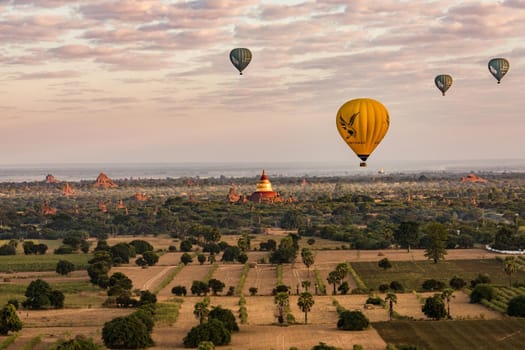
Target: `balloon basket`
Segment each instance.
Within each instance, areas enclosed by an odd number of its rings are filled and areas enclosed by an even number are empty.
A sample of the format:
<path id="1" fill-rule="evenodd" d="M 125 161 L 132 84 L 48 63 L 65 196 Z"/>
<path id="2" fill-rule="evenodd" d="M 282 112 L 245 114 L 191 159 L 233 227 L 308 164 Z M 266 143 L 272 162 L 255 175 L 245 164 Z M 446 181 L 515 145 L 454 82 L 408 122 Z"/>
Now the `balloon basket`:
<path id="1" fill-rule="evenodd" d="M 360 165 L 360 167 L 367 167 L 367 163 L 365 162 L 361 162 Z"/>

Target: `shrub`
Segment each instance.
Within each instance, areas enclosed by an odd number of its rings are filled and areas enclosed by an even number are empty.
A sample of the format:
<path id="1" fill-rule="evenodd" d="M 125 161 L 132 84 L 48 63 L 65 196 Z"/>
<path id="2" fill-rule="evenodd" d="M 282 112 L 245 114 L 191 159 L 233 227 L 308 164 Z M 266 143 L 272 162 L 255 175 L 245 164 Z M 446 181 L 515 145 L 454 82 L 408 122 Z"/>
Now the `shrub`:
<path id="1" fill-rule="evenodd" d="M 525 295 L 520 295 L 511 299 L 508 303 L 507 309 L 507 313 L 509 316 L 524 317 L 525 317 Z"/>
<path id="2" fill-rule="evenodd" d="M 400 282 L 396 281 L 392 281 L 389 286 L 390 289 L 397 292 L 403 292 L 404 290 L 404 288 Z"/>
<path id="3" fill-rule="evenodd" d="M 203 341 L 198 344 L 197 350 L 215 350 L 215 346 L 214 346 L 213 342 L 207 341 Z"/>
<path id="4" fill-rule="evenodd" d="M 465 287 L 466 286 L 466 282 L 461 278 L 457 276 L 454 276 L 449 282 L 450 287 L 451 287 L 456 290 L 459 290 Z"/>
<path id="5" fill-rule="evenodd" d="M 489 301 L 493 299 L 496 295 L 496 291 L 495 288 L 490 285 L 481 283 L 482 284 L 477 284 L 475 288 L 473 290 L 470 295 L 470 302 L 473 303 L 480 303 L 482 299 Z"/>
<path id="6" fill-rule="evenodd" d="M 224 325 L 220 320 L 212 319 L 207 322 L 192 328 L 189 332 L 185 338 L 184 336 L 183 342 L 185 347 L 197 347 L 200 342 L 206 341 L 210 341 L 216 346 L 226 345 L 230 343 L 231 339 L 231 335 Z"/>
<path id="7" fill-rule="evenodd" d="M 470 287 L 471 285 L 471 289 L 473 289 L 479 284 L 487 284 L 492 283 L 488 274 L 484 274 L 480 273 L 474 280 L 471 280 Z"/>
<path id="8" fill-rule="evenodd" d="M 422 311 L 427 317 L 438 320 L 446 317 L 447 313 L 443 299 L 440 294 L 437 294 L 432 297 L 427 298 L 423 307 L 422 306 Z"/>
<path id="9" fill-rule="evenodd" d="M 185 240 L 181 242 L 180 246 L 180 250 L 183 252 L 190 252 L 192 249 L 192 245 L 191 241 L 187 240 Z"/>
<path id="10" fill-rule="evenodd" d="M 0 335 L 7 335 L 9 331 L 16 332 L 22 330 L 22 323 L 17 314 L 17 311 L 14 305 L 8 303 L 0 312 Z"/>
<path id="11" fill-rule="evenodd" d="M 384 293 L 389 290 L 390 287 L 389 284 L 381 284 L 380 286 L 379 284 L 378 290 L 382 293 Z"/>
<path id="12" fill-rule="evenodd" d="M 67 275 L 71 272 L 74 271 L 75 267 L 74 264 L 68 261 L 64 260 L 59 260 L 57 263 L 55 271 L 59 274 L 63 275 Z"/>
<path id="13" fill-rule="evenodd" d="M 340 293 L 341 294 L 346 295 L 348 292 L 350 288 L 349 285 L 347 281 L 345 281 L 341 283 L 341 284 L 337 289 Z"/>
<path id="14" fill-rule="evenodd" d="M 128 243 L 134 247 L 137 254 L 142 254 L 145 252 L 154 250 L 154 247 L 148 242 L 144 240 L 134 240 Z"/>
<path id="15" fill-rule="evenodd" d="M 255 296 L 257 294 L 258 290 L 258 288 L 254 287 L 250 287 L 249 290 L 249 292 L 251 296 Z"/>
<path id="16" fill-rule="evenodd" d="M 334 346 L 327 345 L 326 343 L 322 342 L 321 342 L 318 344 L 311 348 L 311 350 L 341 350 L 341 348 L 338 348 Z"/>
<path id="17" fill-rule="evenodd" d="M 378 266 L 383 269 L 386 270 L 392 267 L 392 265 L 388 258 L 383 258 L 378 262 Z"/>
<path id="18" fill-rule="evenodd" d="M 442 290 L 446 287 L 445 283 L 435 279 L 427 279 L 429 280 L 425 280 L 422 285 L 423 290 L 428 291 L 437 291 Z"/>
<path id="19" fill-rule="evenodd" d="M 369 321 L 361 311 L 344 311 L 339 315 L 339 319 L 337 323 L 337 328 L 343 330 L 361 330 L 366 329 L 369 325 Z"/>
<path id="20" fill-rule="evenodd" d="M 366 300 L 366 304 L 379 305 L 384 305 L 384 300 L 379 297 L 370 297 Z"/>
<path id="21" fill-rule="evenodd" d="M 54 349 L 55 350 L 100 350 L 103 348 L 94 342 L 93 339 L 81 335 L 77 335 L 74 339 L 67 340 L 63 340 L 59 341 Z"/>

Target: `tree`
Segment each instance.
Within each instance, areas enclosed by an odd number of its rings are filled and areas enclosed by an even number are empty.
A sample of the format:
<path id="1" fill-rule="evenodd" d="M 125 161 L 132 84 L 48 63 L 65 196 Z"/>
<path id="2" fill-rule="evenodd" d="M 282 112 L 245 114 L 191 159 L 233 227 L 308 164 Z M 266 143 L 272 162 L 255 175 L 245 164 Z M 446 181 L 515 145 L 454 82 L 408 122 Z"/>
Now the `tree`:
<path id="1" fill-rule="evenodd" d="M 142 256 L 146 262 L 147 262 L 148 266 L 152 266 L 156 265 L 159 260 L 159 258 L 158 254 L 152 251 L 145 251 Z"/>
<path id="2" fill-rule="evenodd" d="M 41 309 L 51 305 L 51 302 L 49 298 L 52 290 L 48 283 L 40 279 L 37 279 L 29 284 L 24 295 L 28 298 L 23 302 L 23 306 L 32 309 Z"/>
<path id="3" fill-rule="evenodd" d="M 206 295 L 209 291 L 209 289 L 208 284 L 202 281 L 199 281 L 197 280 L 192 282 L 191 291 L 192 294 L 195 295 L 199 296 L 202 294 Z"/>
<path id="4" fill-rule="evenodd" d="M 504 268 L 504 272 L 509 276 L 509 287 L 512 287 L 512 274 L 518 271 L 519 269 L 519 265 L 516 257 L 514 256 L 507 256 L 503 261 Z"/>
<path id="5" fill-rule="evenodd" d="M 311 293 L 306 292 L 302 292 L 304 293 L 301 293 L 298 299 L 297 304 L 298 306 L 305 315 L 305 324 L 307 324 L 307 316 L 308 312 L 310 312 L 312 307 L 315 303 L 315 302 Z"/>
<path id="6" fill-rule="evenodd" d="M 208 315 L 208 320 L 215 319 L 221 321 L 230 332 L 236 332 L 240 330 L 236 322 L 236 318 L 231 310 L 222 308 L 221 306 L 217 306 L 212 308 Z"/>
<path id="7" fill-rule="evenodd" d="M 309 280 L 305 280 L 301 282 L 301 286 L 302 286 L 305 292 L 308 292 L 309 287 L 311 286 L 311 282 Z"/>
<path id="8" fill-rule="evenodd" d="M 510 316 L 521 317 L 525 317 L 525 295 L 520 295 L 513 297 L 508 303 L 507 310 L 507 314 Z"/>
<path id="9" fill-rule="evenodd" d="M 383 269 L 386 270 L 392 267 L 392 265 L 388 258 L 383 258 L 378 262 L 378 266 Z"/>
<path id="10" fill-rule="evenodd" d="M 246 252 L 246 251 L 250 250 L 251 244 L 251 240 L 248 234 L 247 233 L 243 233 L 241 237 L 238 239 L 237 246 L 242 252 Z"/>
<path id="11" fill-rule="evenodd" d="M 221 281 L 217 279 L 213 279 L 213 278 L 208 281 L 208 288 L 212 290 L 213 295 L 217 295 L 217 293 L 222 292 L 225 286 L 225 284 Z"/>
<path id="12" fill-rule="evenodd" d="M 480 283 L 475 286 L 470 295 L 470 302 L 473 303 L 480 303 L 483 299 L 489 301 L 491 301 L 496 295 L 497 294 L 495 288 L 488 284 Z"/>
<path id="13" fill-rule="evenodd" d="M 102 338 L 105 345 L 111 349 L 137 349 L 146 348 L 154 344 L 146 325 L 141 321 L 139 317 L 130 315 L 125 317 L 118 317 L 105 323 L 102 330 Z"/>
<path id="14" fill-rule="evenodd" d="M 187 292 L 186 287 L 184 286 L 182 286 L 178 285 L 180 286 L 175 286 L 173 287 L 171 292 L 177 296 L 186 296 Z"/>
<path id="15" fill-rule="evenodd" d="M 443 260 L 447 253 L 446 248 L 446 243 L 448 238 L 448 234 L 445 226 L 439 223 L 432 223 L 425 226 L 423 231 L 426 235 L 425 257 L 429 259 L 434 261 L 434 263 L 438 263 L 439 260 Z"/>
<path id="16" fill-rule="evenodd" d="M 197 350 L 215 350 L 215 346 L 213 342 L 209 341 L 202 341 L 198 343 Z"/>
<path id="17" fill-rule="evenodd" d="M 231 333 L 227 330 L 225 326 L 220 320 L 212 319 L 207 322 L 192 328 L 188 333 L 186 337 L 184 337 L 183 342 L 185 347 L 196 348 L 202 341 L 208 341 L 212 342 L 216 346 L 226 345 L 230 343 L 231 339 Z"/>
<path id="18" fill-rule="evenodd" d="M 314 263 L 314 256 L 311 250 L 307 248 L 303 248 L 301 252 L 301 256 L 303 263 L 307 268 L 308 278 L 310 274 L 310 265 L 311 267 Z"/>
<path id="19" fill-rule="evenodd" d="M 437 320 L 444 318 L 447 314 L 443 300 L 442 296 L 440 294 L 436 294 L 432 297 L 426 298 L 424 306 L 422 308 L 422 312 L 428 317 Z"/>
<path id="20" fill-rule="evenodd" d="M 59 274 L 63 275 L 67 275 L 71 272 L 75 270 L 75 268 L 74 264 L 68 261 L 64 260 L 59 260 L 57 263 L 56 268 L 56 272 Z"/>
<path id="21" fill-rule="evenodd" d="M 448 319 L 452 319 L 450 312 L 450 306 L 451 298 L 455 297 L 454 296 L 454 289 L 450 288 L 445 288 L 442 293 L 441 295 L 444 300 L 446 301 L 447 305 L 447 317 Z"/>
<path id="22" fill-rule="evenodd" d="M 183 252 L 190 252 L 192 249 L 192 245 L 191 241 L 187 240 L 183 240 L 180 245 L 180 250 Z"/>
<path id="23" fill-rule="evenodd" d="M 418 236 L 419 230 L 419 225 L 417 222 L 405 221 L 406 222 L 401 222 L 399 226 L 394 230 L 393 234 L 396 241 L 402 248 L 406 248 L 409 253 L 411 248 L 412 247 L 417 246 L 419 240 Z"/>
<path id="24" fill-rule="evenodd" d="M 369 325 L 369 321 L 364 314 L 360 311 L 351 311 L 345 310 L 339 315 L 339 319 L 337 323 L 337 328 L 341 330 L 361 330 L 366 329 Z"/>
<path id="25" fill-rule="evenodd" d="M 250 287 L 249 290 L 249 292 L 251 296 L 255 296 L 257 294 L 258 290 L 258 288 L 254 287 Z"/>
<path id="26" fill-rule="evenodd" d="M 154 247 L 148 242 L 144 240 L 134 240 L 128 243 L 134 247 L 137 254 L 142 254 L 145 252 L 150 251 L 154 251 Z"/>
<path id="27" fill-rule="evenodd" d="M 207 319 L 209 312 L 210 312 L 208 307 L 209 305 L 209 298 L 205 298 L 202 302 L 199 302 L 194 305 L 194 309 L 193 313 L 196 318 L 198 319 L 200 324 L 203 324 L 206 319 Z"/>
<path id="28" fill-rule="evenodd" d="M 180 261 L 185 265 L 186 265 L 194 261 L 190 254 L 186 253 L 185 253 L 181 255 Z"/>
<path id="29" fill-rule="evenodd" d="M 392 293 L 387 293 L 386 298 L 385 296 L 385 301 L 388 302 L 389 306 L 389 320 L 392 320 L 394 315 L 394 304 L 398 303 L 397 302 L 397 298 L 396 294 Z"/>
<path id="30" fill-rule="evenodd" d="M 327 281 L 328 283 L 333 285 L 333 295 L 336 295 L 336 285 L 337 285 L 342 282 L 342 277 L 340 273 L 337 271 L 331 271 L 328 276 L 327 279 Z"/>
<path id="31" fill-rule="evenodd" d="M 200 265 L 203 265 L 206 261 L 206 256 L 203 254 L 198 254 L 197 259 Z"/>
<path id="32" fill-rule="evenodd" d="M 6 335 L 10 332 L 16 332 L 21 330 L 23 325 L 17 314 L 17 311 L 14 305 L 8 303 L 0 312 L 0 335 Z"/>
<path id="33" fill-rule="evenodd" d="M 278 305 L 277 306 L 278 314 L 278 323 L 283 324 L 285 320 L 285 314 L 287 309 L 289 305 L 289 298 L 288 293 L 284 292 L 279 292 L 275 295 L 274 300 L 274 304 Z"/>
<path id="34" fill-rule="evenodd" d="M 453 276 L 451 280 L 449 282 L 450 287 L 451 287 L 456 290 L 459 290 L 466 286 L 466 282 L 461 278 L 457 276 Z"/>

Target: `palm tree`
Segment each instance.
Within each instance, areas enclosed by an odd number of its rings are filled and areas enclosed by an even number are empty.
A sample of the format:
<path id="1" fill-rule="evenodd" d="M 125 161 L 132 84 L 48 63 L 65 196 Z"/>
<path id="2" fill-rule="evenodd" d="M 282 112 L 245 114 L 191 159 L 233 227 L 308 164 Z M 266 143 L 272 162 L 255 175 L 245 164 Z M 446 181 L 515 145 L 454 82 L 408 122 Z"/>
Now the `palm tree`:
<path id="1" fill-rule="evenodd" d="M 336 285 L 342 282 L 342 277 L 338 271 L 331 271 L 328 276 L 327 279 L 327 281 L 328 283 L 333 285 L 333 295 L 336 295 Z"/>
<path id="2" fill-rule="evenodd" d="M 312 294 L 311 294 L 307 292 L 302 292 L 304 293 L 301 293 L 298 299 L 297 305 L 305 315 L 305 324 L 307 324 L 307 315 L 308 313 L 311 309 L 315 302 L 313 298 Z"/>
<path id="3" fill-rule="evenodd" d="M 450 319 L 452 318 L 450 314 L 450 302 L 452 297 L 453 299 L 454 295 L 454 289 L 450 288 L 445 288 L 442 293 L 442 298 L 446 300 L 447 306 L 447 318 Z"/>
<path id="4" fill-rule="evenodd" d="M 341 263 L 336 266 L 335 270 L 341 277 L 341 281 L 344 280 L 349 273 L 350 271 L 350 267 L 348 263 L 346 262 L 342 263 Z"/>
<path id="5" fill-rule="evenodd" d="M 393 306 L 396 302 L 397 304 L 397 298 L 396 294 L 392 293 L 387 293 L 386 298 L 385 296 L 385 301 L 388 301 L 389 303 L 389 319 L 392 320 L 394 312 Z"/>
<path id="6" fill-rule="evenodd" d="M 516 257 L 514 256 L 510 256 L 505 258 L 503 262 L 504 266 L 504 271 L 509 277 L 509 286 L 512 287 L 512 280 L 511 278 L 513 273 L 517 272 L 519 268 L 518 262 Z"/>
<path id="7" fill-rule="evenodd" d="M 308 274 L 308 278 L 310 274 L 309 272 L 309 268 L 314 264 L 314 256 L 310 249 L 306 248 L 303 248 L 301 252 L 301 255 L 303 263 L 307 268 Z"/>
<path id="8" fill-rule="evenodd" d="M 209 313 L 209 309 L 208 308 L 210 300 L 207 296 L 202 302 L 199 302 L 194 305 L 194 309 L 193 313 L 198 320 L 199 318 L 199 323 L 202 324 L 207 317 Z"/>
<path id="9" fill-rule="evenodd" d="M 301 284 L 302 286 L 306 293 L 307 292 L 308 292 L 309 287 L 311 286 L 311 282 L 309 280 L 305 280 L 301 282 Z"/>
<path id="10" fill-rule="evenodd" d="M 278 311 L 278 318 L 280 324 L 284 323 L 284 315 L 286 310 L 289 305 L 289 298 L 288 293 L 284 292 L 280 292 L 278 293 L 277 293 L 274 299 L 274 303 L 277 305 Z"/>

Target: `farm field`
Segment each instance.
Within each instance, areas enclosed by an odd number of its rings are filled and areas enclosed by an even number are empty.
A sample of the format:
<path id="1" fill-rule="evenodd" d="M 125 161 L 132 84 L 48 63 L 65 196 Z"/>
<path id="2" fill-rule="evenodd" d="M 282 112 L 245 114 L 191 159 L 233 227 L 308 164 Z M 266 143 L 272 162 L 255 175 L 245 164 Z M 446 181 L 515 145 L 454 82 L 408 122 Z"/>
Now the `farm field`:
<path id="1" fill-rule="evenodd" d="M 475 260 L 445 260 L 435 264 L 430 261 L 392 261 L 392 268 L 384 270 L 377 266 L 377 262 L 353 262 L 352 266 L 361 277 L 361 278 L 368 288 L 377 290 L 380 284 L 389 283 L 392 281 L 401 281 L 406 291 L 420 290 L 423 282 L 428 279 L 435 279 L 444 282 L 448 285 L 449 280 L 455 275 L 464 279 L 468 283 L 480 273 L 484 273 L 488 274 L 493 284 L 508 285 L 508 277 L 503 270 L 503 264 L 494 258 L 491 259 Z M 521 281 L 525 280 L 525 271 L 517 271 L 513 276 L 514 281 Z"/>
<path id="2" fill-rule="evenodd" d="M 488 320 L 431 321 L 426 322 L 406 321 L 386 322 L 374 323 L 373 326 L 387 343 L 416 345 L 422 349 L 445 350 L 484 349 L 496 349 L 509 350 L 522 349 L 525 341 L 525 319 L 505 318 L 507 319 Z"/>

